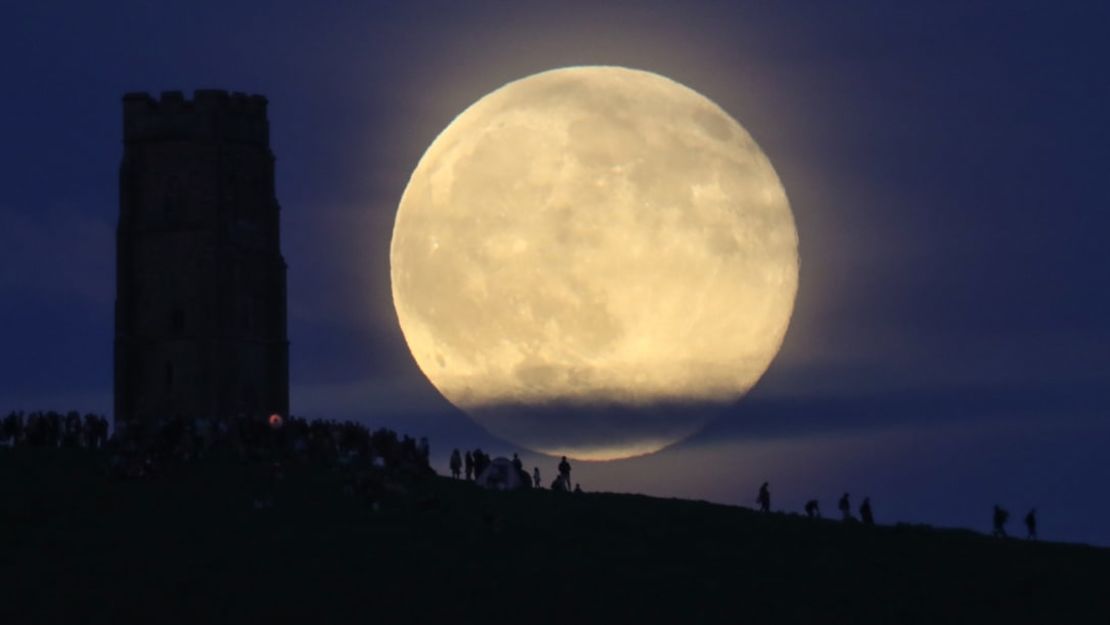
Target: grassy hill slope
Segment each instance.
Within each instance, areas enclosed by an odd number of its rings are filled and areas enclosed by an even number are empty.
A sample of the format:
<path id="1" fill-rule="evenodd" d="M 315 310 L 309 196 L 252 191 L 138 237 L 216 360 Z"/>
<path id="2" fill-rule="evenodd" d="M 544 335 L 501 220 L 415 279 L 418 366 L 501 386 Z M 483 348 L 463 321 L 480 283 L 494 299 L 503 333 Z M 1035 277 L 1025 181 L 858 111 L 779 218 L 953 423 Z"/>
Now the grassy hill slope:
<path id="1" fill-rule="evenodd" d="M 1110 551 L 1082 546 L 992 539 L 968 532 L 905 527 L 865 528 L 699 502 L 617 494 L 495 493 L 440 477 L 403 481 L 378 510 L 345 490 L 341 473 L 331 469 L 292 466 L 275 486 L 264 466 L 212 459 L 145 480 L 121 481 L 106 476 L 104 455 L 78 450 L 0 449 L 0 623 L 341 623 L 345 622 L 488 623 L 1110 623 Z M 255 510 L 253 498 L 272 491 L 274 507 Z"/>

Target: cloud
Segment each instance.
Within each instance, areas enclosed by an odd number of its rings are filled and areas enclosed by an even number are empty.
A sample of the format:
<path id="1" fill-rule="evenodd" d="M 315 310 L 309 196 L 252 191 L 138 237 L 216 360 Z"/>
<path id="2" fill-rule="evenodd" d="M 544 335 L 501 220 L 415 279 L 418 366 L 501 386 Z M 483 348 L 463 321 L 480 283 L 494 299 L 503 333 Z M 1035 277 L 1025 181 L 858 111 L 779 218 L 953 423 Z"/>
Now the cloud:
<path id="1" fill-rule="evenodd" d="M 803 396 L 774 396 L 755 394 L 735 404 L 689 444 L 708 444 L 722 440 L 759 440 L 834 437 L 870 431 L 881 431 L 908 426 L 972 425 L 992 421 L 1007 423 L 1083 423 L 1101 418 L 1101 409 L 1110 399 L 1110 392 L 1102 381 L 1093 378 L 1064 381 L 1045 381 L 1039 385 L 1003 383 L 834 394 L 819 394 Z"/>
<path id="2" fill-rule="evenodd" d="M 532 450 L 553 455 L 566 455 L 583 459 L 614 459 L 652 453 L 696 433 L 722 409 L 720 404 L 697 402 L 659 402 L 635 406 L 603 401 L 592 402 L 577 400 L 527 404 L 509 403 L 483 406 L 469 411 L 480 424 L 495 436 Z"/>

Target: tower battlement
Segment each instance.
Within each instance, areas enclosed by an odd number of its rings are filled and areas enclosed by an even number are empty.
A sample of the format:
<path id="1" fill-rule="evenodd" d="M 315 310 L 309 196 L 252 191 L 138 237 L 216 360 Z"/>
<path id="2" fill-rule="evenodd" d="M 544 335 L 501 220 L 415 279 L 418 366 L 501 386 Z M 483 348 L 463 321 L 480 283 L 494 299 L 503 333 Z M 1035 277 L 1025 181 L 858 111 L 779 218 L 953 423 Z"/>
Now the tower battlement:
<path id="1" fill-rule="evenodd" d="M 218 90 L 196 90 L 192 100 L 187 99 L 181 91 L 164 91 L 158 99 L 145 92 L 127 93 L 123 98 L 124 143 L 170 141 L 205 141 L 237 143 L 269 148 L 269 126 L 267 116 L 267 100 L 264 96 Z"/>

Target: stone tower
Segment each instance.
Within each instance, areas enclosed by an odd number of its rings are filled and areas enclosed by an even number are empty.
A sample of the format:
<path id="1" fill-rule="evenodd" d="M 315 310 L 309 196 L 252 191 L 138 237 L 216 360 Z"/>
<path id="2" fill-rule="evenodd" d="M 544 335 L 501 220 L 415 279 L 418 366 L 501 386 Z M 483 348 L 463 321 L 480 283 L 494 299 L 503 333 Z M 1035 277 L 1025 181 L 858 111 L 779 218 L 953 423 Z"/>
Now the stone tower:
<path id="1" fill-rule="evenodd" d="M 165 92 L 158 100 L 142 92 L 123 96 L 123 155 L 120 171 L 120 209 L 117 234 L 117 290 L 115 318 L 115 418 L 117 426 L 150 428 L 168 418 L 258 417 L 288 413 L 288 345 L 286 329 L 286 268 L 280 249 L 279 208 L 274 189 L 274 157 L 270 149 L 266 98 L 216 90 L 198 90 L 190 102 L 179 92 Z"/>

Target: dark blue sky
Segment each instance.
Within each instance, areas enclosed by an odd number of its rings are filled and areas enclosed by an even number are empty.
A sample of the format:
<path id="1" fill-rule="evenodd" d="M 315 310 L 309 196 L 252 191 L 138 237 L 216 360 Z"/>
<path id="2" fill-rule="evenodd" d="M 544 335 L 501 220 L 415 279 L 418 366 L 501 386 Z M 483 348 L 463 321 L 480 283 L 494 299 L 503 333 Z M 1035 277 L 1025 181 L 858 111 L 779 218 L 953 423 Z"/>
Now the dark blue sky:
<path id="1" fill-rule="evenodd" d="M 583 487 L 701 498 L 750 505 L 760 482 L 771 480 L 777 507 L 795 509 L 815 495 L 830 509 L 841 492 L 872 496 L 880 522 L 899 520 L 987 528 L 992 503 L 1007 505 L 1018 517 L 1037 504 L 1045 536 L 1110 544 L 1110 456 L 1104 452 L 1110 436 L 1110 268 L 1104 242 L 1110 227 L 1106 147 L 1110 142 L 1109 10 L 1090 3 L 925 3 L 913 8 L 887 2 L 339 3 L 224 3 L 8 3 L 0 11 L 0 183 L 0 410 L 50 408 L 110 411 L 114 240 L 123 92 L 221 87 L 268 95 L 289 275 L 292 401 L 295 414 L 359 419 L 431 437 L 438 462 L 456 444 L 511 452 L 449 406 L 420 374 L 403 343 L 389 297 L 388 247 L 394 211 L 409 173 L 433 137 L 464 107 L 503 83 L 542 70 L 573 64 L 616 64 L 659 72 L 706 94 L 741 122 L 769 154 L 792 200 L 803 260 L 797 309 L 782 352 L 754 393 L 699 436 L 650 458 L 575 468 Z M 550 474 L 552 461 L 526 456 Z"/>

